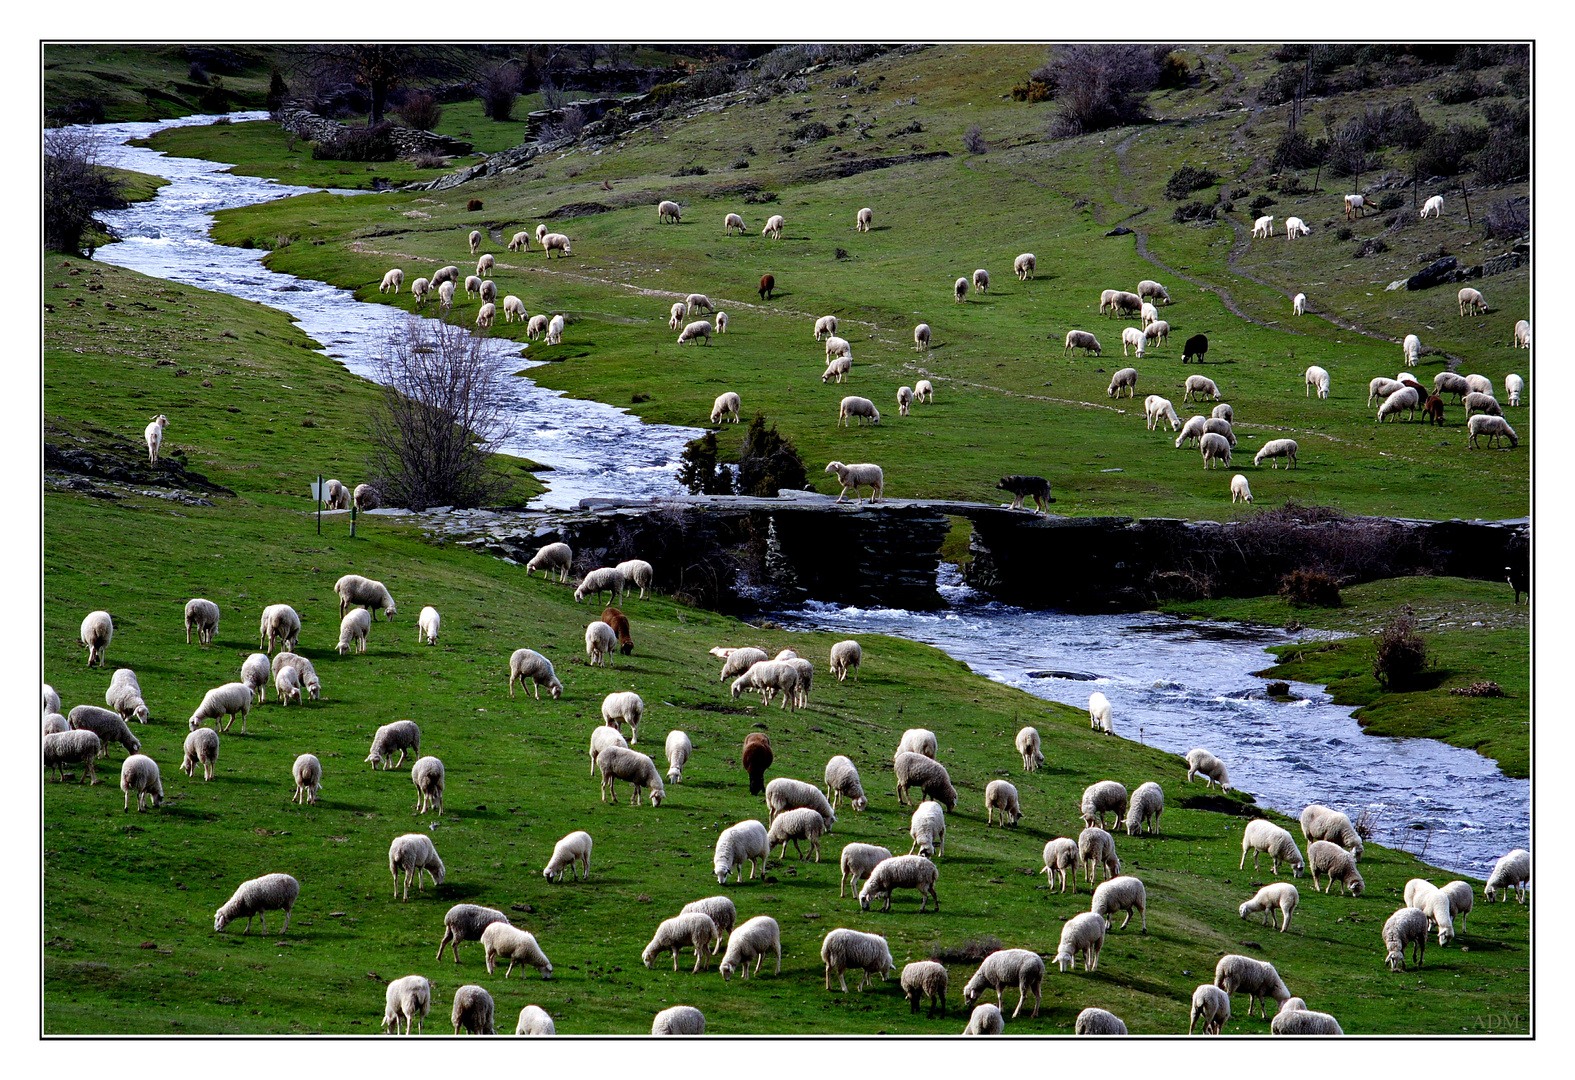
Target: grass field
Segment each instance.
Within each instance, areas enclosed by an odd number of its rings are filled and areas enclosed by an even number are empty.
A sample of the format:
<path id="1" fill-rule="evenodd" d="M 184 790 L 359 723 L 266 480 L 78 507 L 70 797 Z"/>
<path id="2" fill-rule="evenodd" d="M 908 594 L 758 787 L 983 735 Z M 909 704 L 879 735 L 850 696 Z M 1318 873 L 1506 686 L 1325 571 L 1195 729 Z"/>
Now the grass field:
<path id="1" fill-rule="evenodd" d="M 242 175 L 265 176 L 288 184 L 372 189 L 375 181 L 397 184 L 434 179 L 445 170 L 418 168 L 407 159 L 382 162 L 354 162 L 313 159 L 311 142 L 290 139 L 277 123 L 270 121 L 253 121 L 200 128 L 171 128 L 132 143 L 176 156 L 203 157 L 234 164 L 232 171 Z"/>
<path id="2" fill-rule="evenodd" d="M 212 90 L 212 82 L 206 85 L 192 80 L 189 59 L 183 46 L 171 45 L 115 44 L 52 44 L 42 48 L 46 111 L 69 107 L 72 102 L 92 99 L 102 104 L 106 122 L 156 120 L 214 110 L 204 107 L 203 96 Z M 278 61 L 275 50 L 267 46 L 245 46 L 228 50 L 242 63 L 238 72 L 218 75 L 231 109 L 264 108 L 271 63 Z"/>
<path id="3" fill-rule="evenodd" d="M 1043 140 L 1044 109 L 998 99 L 1042 55 L 1039 49 L 951 46 L 870 61 L 859 78 L 904 88 L 859 104 L 823 76 L 807 92 L 695 115 L 634 132 L 611 154 L 577 150 L 528 170 L 439 195 L 385 194 L 372 201 L 310 196 L 221 213 L 214 235 L 225 242 L 311 236 L 268 257 L 275 268 L 349 287 L 368 300 L 389 265 L 418 277 L 448 262 L 471 264 L 464 238 L 473 227 L 489 233 L 500 294 L 518 294 L 528 310 L 566 314 L 566 343 L 531 353 L 560 362 L 532 376 L 569 394 L 628 404 L 649 420 L 700 425 L 718 392 L 739 391 L 747 412 L 764 411 L 801 448 L 822 490 L 819 464 L 834 458 L 882 463 L 892 495 L 989 498 L 1003 473 L 1040 473 L 1052 479 L 1061 512 L 1221 517 L 1233 514 L 1226 475 L 1203 470 L 1197 453 L 1143 428 L 1141 400 L 1108 398 L 1109 373 L 1129 362 L 1139 367 L 1138 397 L 1160 392 L 1183 412 L 1181 343 L 1200 330 L 1212 341 L 1206 368 L 1236 412 L 1237 458 L 1262 506 L 1294 499 L 1368 513 L 1492 518 L 1524 515 L 1529 501 L 1530 410 L 1514 412 L 1519 451 L 1468 450 L 1462 410 L 1451 405 L 1442 430 L 1417 423 L 1374 425 L 1366 383 L 1401 367 L 1399 336 L 1414 329 L 1431 348 L 1417 372 L 1427 384 L 1452 355 L 1494 381 L 1530 367 L 1510 342 L 1514 321 L 1527 313 L 1525 268 L 1480 283 L 1494 307 L 1487 316 L 1460 319 L 1453 289 L 1385 292 L 1442 244 L 1467 256 L 1483 243 L 1456 213 L 1391 235 L 1389 255 L 1351 262 L 1355 240 L 1385 231 L 1382 218 L 1355 222 L 1353 242 L 1336 241 L 1340 188 L 1278 201 L 1278 213 L 1304 215 L 1315 231 L 1301 242 L 1235 240 L 1249 213 L 1207 227 L 1171 224 L 1161 187 L 1180 162 L 1229 169 L 1227 181 L 1259 192 L 1267 181 L 1277 112 L 1218 112 L 1243 86 L 1157 95 L 1151 104 L 1163 123 L 1063 141 Z M 1169 286 L 1172 339 L 1137 362 L 1116 357 L 1122 323 L 1096 314 L 1099 290 L 1147 277 Z M 698 290 L 730 313 L 730 329 L 706 347 L 679 348 L 666 325 L 668 304 Z M 564 205 L 597 202 L 611 211 L 550 221 L 573 238 L 572 258 L 503 252 L 503 241 Z M 837 313 L 854 352 L 854 371 L 844 386 L 819 384 L 824 348 L 810 338 L 815 316 Z M 871 397 L 887 415 L 880 427 L 849 431 L 836 427 L 837 402 L 845 393 Z M 1288 436 L 1302 443 L 1296 471 L 1254 469 L 1248 460 L 1263 440 Z M 953 156 L 824 179 L 853 156 L 897 156 L 943 149 Z M 936 404 L 897 418 L 894 390 L 923 377 L 936 385 Z M 1106 346 L 1103 358 L 1062 358 L 1066 329 L 1091 328 Z M 955 305 L 950 282 L 982 265 L 993 274 L 990 291 Z M 1291 319 L 1289 297 L 1295 291 L 1377 338 L 1313 316 Z M 1245 82 L 1263 79 L 1276 64 L 1258 47 L 1233 58 Z M 1312 363 L 1333 373 L 1332 397 L 1308 399 L 1301 374 Z M 664 196 L 687 204 L 682 225 L 657 225 L 651 205 Z M 960 152 L 961 132 L 978 122 L 993 150 L 977 157 Z M 834 131 L 821 143 L 795 144 L 791 134 L 811 116 Z M 1019 283 L 1010 269 L 1021 250 L 1038 254 L 1037 278 Z M 912 349 L 912 326 L 930 323 L 936 347 L 923 356 Z M 726 211 L 743 212 L 749 233 L 726 239 L 719 225 Z M 758 235 L 766 216 L 780 211 L 789 223 L 780 242 Z M 853 231 L 855 210 L 875 207 L 875 231 Z M 769 302 L 754 291 L 766 271 L 779 285 Z M 1139 230 L 1139 237 L 1103 235 L 1120 219 Z M 473 322 L 476 301 L 458 302 L 453 318 Z M 705 165 L 707 175 L 674 177 L 689 164 Z M 523 338 L 523 327 L 499 324 L 492 332 Z M 747 205 L 749 192 L 774 194 L 774 202 Z M 1238 261 L 1269 287 L 1235 276 Z M 1466 106 L 1427 112 L 1445 123 Z M 1166 269 L 1138 254 L 1137 239 Z"/>

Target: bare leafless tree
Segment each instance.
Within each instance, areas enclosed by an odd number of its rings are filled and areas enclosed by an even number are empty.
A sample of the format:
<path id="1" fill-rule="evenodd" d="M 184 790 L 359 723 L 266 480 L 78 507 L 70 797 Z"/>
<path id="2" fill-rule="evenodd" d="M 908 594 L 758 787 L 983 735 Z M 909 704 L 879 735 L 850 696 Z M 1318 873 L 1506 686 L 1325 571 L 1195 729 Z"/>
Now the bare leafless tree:
<path id="1" fill-rule="evenodd" d="M 419 510 L 438 505 L 474 507 L 500 500 L 511 485 L 490 459 L 496 448 L 514 429 L 505 407 L 505 371 L 485 347 L 485 340 L 462 327 L 413 318 L 391 336 L 384 356 L 379 361 L 378 381 L 384 385 L 383 402 L 372 419 L 370 471 L 387 504 Z"/>
<path id="2" fill-rule="evenodd" d="M 90 129 L 82 127 L 52 128 L 45 132 L 43 177 L 45 243 L 47 250 L 82 253 L 85 240 L 91 232 L 109 233 L 108 228 L 94 216 L 98 211 L 126 207 L 120 184 L 99 165 L 99 141 Z"/>

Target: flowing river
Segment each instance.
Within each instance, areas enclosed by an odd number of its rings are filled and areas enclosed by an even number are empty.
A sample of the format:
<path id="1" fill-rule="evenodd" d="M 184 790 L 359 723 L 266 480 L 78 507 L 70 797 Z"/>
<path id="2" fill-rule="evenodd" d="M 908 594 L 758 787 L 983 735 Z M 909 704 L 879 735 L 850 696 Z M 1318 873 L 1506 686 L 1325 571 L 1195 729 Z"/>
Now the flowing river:
<path id="1" fill-rule="evenodd" d="M 1273 662 L 1263 646 L 1295 640 L 1279 630 L 1185 621 L 1161 616 L 1076 616 L 981 602 L 944 563 L 940 574 L 951 609 L 934 614 L 813 604 L 778 616 L 792 625 L 843 632 L 891 634 L 933 644 L 985 676 L 1082 709 L 1095 688 L 1112 700 L 1117 733 L 1181 753 L 1201 744 L 1227 760 L 1233 782 L 1266 805 L 1294 814 L 1317 800 L 1356 815 L 1369 807 L 1376 816 L 1374 840 L 1415 852 L 1449 870 L 1484 878 L 1499 854 L 1530 843 L 1530 782 L 1507 778 L 1485 757 L 1435 740 L 1370 737 L 1318 687 L 1293 683 L 1296 703 L 1269 701 L 1251 673 Z M 316 190 L 230 174 L 223 163 L 169 156 L 124 144 L 165 127 L 211 124 L 217 117 L 191 116 L 175 121 L 97 125 L 101 162 L 170 179 L 153 200 L 105 216 L 124 241 L 98 249 L 97 259 L 153 276 L 243 297 L 284 311 L 350 371 L 372 379 L 382 347 L 408 316 L 394 306 L 356 301 L 349 291 L 268 270 L 260 261 L 267 252 L 219 246 L 208 238 L 214 212 Z M 502 448 L 553 467 L 541 506 L 572 507 L 587 495 L 658 496 L 675 492 L 678 457 L 694 429 L 648 424 L 614 406 L 570 399 L 520 376 L 511 405 L 516 434 Z M 523 366 L 517 343 L 488 339 L 511 371 Z M 232 121 L 265 119 L 266 113 L 235 113 Z M 1060 671 L 1063 677 L 1031 677 L 1029 671 Z M 340 192 L 348 197 L 379 199 L 374 193 Z"/>

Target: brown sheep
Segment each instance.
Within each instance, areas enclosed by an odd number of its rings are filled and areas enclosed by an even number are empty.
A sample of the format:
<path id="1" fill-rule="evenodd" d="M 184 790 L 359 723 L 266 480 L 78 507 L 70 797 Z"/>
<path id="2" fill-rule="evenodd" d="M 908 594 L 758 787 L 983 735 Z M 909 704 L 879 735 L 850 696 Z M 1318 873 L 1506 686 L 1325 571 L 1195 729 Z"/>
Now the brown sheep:
<path id="1" fill-rule="evenodd" d="M 1435 393 L 1427 396 L 1423 411 L 1429 422 L 1438 426 L 1444 426 L 1444 405 L 1441 397 Z"/>
<path id="2" fill-rule="evenodd" d="M 773 762 L 774 757 L 768 738 L 764 733 L 754 732 L 745 737 L 742 749 L 741 760 L 750 777 L 750 794 L 761 795 L 765 792 L 764 774 Z"/>
<path id="3" fill-rule="evenodd" d="M 605 623 L 613 629 L 620 644 L 620 651 L 624 656 L 632 655 L 634 647 L 630 633 L 630 624 L 625 614 L 615 607 L 608 606 L 600 616 L 600 621 Z"/>
<path id="4" fill-rule="evenodd" d="M 766 274 L 761 277 L 758 290 L 759 294 L 762 299 L 770 299 L 775 286 L 774 277 L 770 274 Z"/>

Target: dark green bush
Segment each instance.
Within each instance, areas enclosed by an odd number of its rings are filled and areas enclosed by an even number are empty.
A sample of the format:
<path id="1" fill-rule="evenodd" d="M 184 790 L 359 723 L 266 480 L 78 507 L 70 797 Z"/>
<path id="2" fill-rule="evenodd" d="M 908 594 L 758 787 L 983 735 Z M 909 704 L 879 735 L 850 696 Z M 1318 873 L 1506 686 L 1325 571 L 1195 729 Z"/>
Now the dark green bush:
<path id="1" fill-rule="evenodd" d="M 1213 185 L 1219 180 L 1218 174 L 1211 170 L 1187 165 L 1176 170 L 1168 179 L 1164 188 L 1164 194 L 1166 198 L 1177 200 L 1184 198 L 1193 191 Z"/>
<path id="2" fill-rule="evenodd" d="M 1197 201 L 1180 205 L 1173 211 L 1172 221 L 1176 223 L 1185 223 L 1191 221 L 1213 221 L 1216 217 L 1217 208 L 1215 204 Z"/>
<path id="3" fill-rule="evenodd" d="M 1402 605 L 1380 632 L 1377 639 L 1373 670 L 1374 676 L 1384 689 L 1394 691 L 1402 691 L 1415 686 L 1429 663 L 1425 641 L 1417 631 L 1414 610 L 1408 605 Z"/>
<path id="4" fill-rule="evenodd" d="M 792 138 L 796 141 L 804 142 L 822 140 L 830 136 L 832 130 L 825 124 L 818 121 L 812 121 L 801 125 L 792 132 Z"/>
<path id="5" fill-rule="evenodd" d="M 805 487 L 807 476 L 803 461 L 791 440 L 781 435 L 774 424 L 767 429 L 765 414 L 757 412 L 745 436 L 738 467 L 738 489 L 740 494 L 774 498 L 779 489 L 801 490 Z"/>
<path id="6" fill-rule="evenodd" d="M 1299 606 L 1340 607 L 1342 602 L 1338 581 L 1329 575 L 1320 571 L 1299 569 L 1282 578 L 1279 593 L 1293 604 Z"/>
<path id="7" fill-rule="evenodd" d="M 708 432 L 702 436 L 687 443 L 681 458 L 681 465 L 676 478 L 693 494 L 732 494 L 734 490 L 732 470 L 728 466 L 717 464 L 718 446 L 715 432 Z"/>
<path id="8" fill-rule="evenodd" d="M 1268 207 L 1276 204 L 1277 200 L 1266 194 L 1260 194 L 1252 199 L 1249 204 L 1249 208 L 1255 216 L 1261 215 L 1262 211 Z"/>

